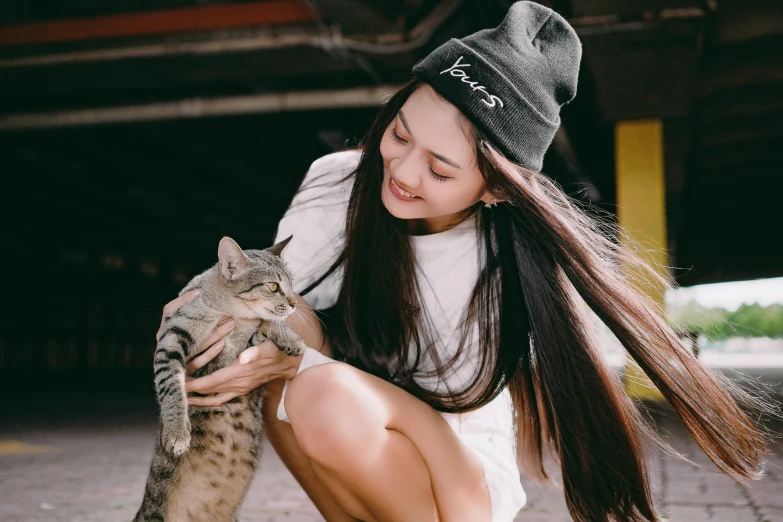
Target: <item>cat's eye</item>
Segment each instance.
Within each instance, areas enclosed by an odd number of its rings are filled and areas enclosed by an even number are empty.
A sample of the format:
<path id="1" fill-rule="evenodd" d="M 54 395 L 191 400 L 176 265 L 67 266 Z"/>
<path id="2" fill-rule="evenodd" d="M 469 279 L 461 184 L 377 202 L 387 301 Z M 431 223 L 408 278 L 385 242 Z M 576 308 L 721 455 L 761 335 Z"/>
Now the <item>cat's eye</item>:
<path id="1" fill-rule="evenodd" d="M 277 293 L 279 289 L 279 285 L 277 283 L 273 282 L 268 282 L 270 283 L 266 283 L 266 285 L 269 289 L 271 291 L 275 293 Z"/>

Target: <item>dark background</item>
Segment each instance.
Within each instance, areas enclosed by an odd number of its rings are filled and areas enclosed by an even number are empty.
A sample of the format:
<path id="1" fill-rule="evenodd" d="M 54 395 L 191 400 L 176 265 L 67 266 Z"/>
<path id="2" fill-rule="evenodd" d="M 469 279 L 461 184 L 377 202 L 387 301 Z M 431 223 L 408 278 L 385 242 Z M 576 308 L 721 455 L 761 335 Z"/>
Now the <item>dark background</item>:
<path id="1" fill-rule="evenodd" d="M 357 144 L 370 125 L 378 106 L 338 107 L 200 116 L 187 112 L 134 119 L 111 117 L 112 110 L 149 106 L 174 108 L 179 102 L 403 84 L 409 78 L 411 65 L 444 40 L 498 24 L 509 5 L 507 1 L 347 0 L 244 2 L 49 0 L 7 0 L 0 5 L 0 206 L 3 299 L 0 311 L 0 387 L 19 397 L 37 391 L 48 396 L 151 391 L 151 358 L 162 306 L 194 275 L 215 262 L 218 239 L 227 234 L 249 249 L 269 246 L 278 221 L 310 163 L 326 153 Z M 614 211 L 614 124 L 624 119 L 657 118 L 664 122 L 669 251 L 681 285 L 783 275 L 779 197 L 783 184 L 778 156 L 783 139 L 783 11 L 775 0 L 687 1 L 562 0 L 546 2 L 573 23 L 584 45 L 578 97 L 562 110 L 562 131 L 548 152 L 543 169 L 572 194 Z M 242 45 L 291 35 L 318 38 L 329 44 L 262 48 Z"/>

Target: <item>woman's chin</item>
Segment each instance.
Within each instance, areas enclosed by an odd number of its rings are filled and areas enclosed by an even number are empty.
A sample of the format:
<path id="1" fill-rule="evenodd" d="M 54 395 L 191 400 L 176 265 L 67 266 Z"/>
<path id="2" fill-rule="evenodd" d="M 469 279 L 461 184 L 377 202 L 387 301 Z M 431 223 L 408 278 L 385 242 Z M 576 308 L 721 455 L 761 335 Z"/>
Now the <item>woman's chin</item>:
<path id="1" fill-rule="evenodd" d="M 410 208 L 406 208 L 407 203 L 397 201 L 393 195 L 387 193 L 386 190 L 382 190 L 382 202 L 384 206 L 391 215 L 399 219 L 416 219 L 421 217 L 419 212 L 412 212 Z"/>

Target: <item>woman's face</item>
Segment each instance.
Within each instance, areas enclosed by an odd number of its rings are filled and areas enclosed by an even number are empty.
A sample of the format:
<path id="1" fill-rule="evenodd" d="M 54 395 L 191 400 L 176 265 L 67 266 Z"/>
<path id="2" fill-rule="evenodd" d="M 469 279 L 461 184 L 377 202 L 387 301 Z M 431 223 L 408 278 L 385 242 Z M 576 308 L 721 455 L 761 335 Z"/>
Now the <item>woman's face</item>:
<path id="1" fill-rule="evenodd" d="M 466 135 L 461 124 L 465 119 L 455 106 L 437 96 L 432 88 L 425 84 L 411 95 L 386 130 L 381 142 L 380 150 L 384 163 L 384 180 L 381 194 L 384 205 L 393 216 L 402 219 L 418 221 L 412 228 L 434 233 L 454 224 L 454 219 L 484 196 L 484 181 L 476 165 L 473 142 Z"/>

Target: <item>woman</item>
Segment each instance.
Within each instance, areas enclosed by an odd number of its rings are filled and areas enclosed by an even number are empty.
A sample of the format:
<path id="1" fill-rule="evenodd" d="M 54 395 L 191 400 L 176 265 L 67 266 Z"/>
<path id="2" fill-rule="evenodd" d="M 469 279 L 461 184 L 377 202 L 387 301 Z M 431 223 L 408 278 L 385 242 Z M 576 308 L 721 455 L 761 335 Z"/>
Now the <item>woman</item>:
<path id="1" fill-rule="evenodd" d="M 735 478 L 758 478 L 765 451 L 764 440 L 737 404 L 753 407 L 754 401 L 726 379 L 705 369 L 680 343 L 649 299 L 631 286 L 618 265 L 639 261 L 612 241 L 606 226 L 588 217 L 540 171 L 543 156 L 559 124 L 559 109 L 574 98 L 582 47 L 573 29 L 555 11 L 531 2 L 517 2 L 499 27 L 446 43 L 413 67 L 415 79 L 394 95 L 381 110 L 361 149 L 333 154 L 315 161 L 279 227 L 277 240 L 294 235 L 283 255 L 298 281 L 299 303 L 321 310 L 327 327 L 322 330 L 315 314 L 300 307 L 289 323 L 309 345 L 303 357 L 285 357 L 269 342 L 247 349 L 233 366 L 188 383 L 187 390 L 212 395 L 188 399 L 194 405 L 219 405 L 264 383 L 269 392 L 264 413 L 268 435 L 277 452 L 328 521 L 511 521 L 525 502 L 517 462 L 530 478 L 547 479 L 543 464 L 545 452 L 560 461 L 567 503 L 575 521 L 656 521 L 640 435 L 655 438 L 604 363 L 584 319 L 584 302 L 599 315 L 674 407 L 698 443 L 724 472 Z M 230 322 L 219 327 L 187 369 L 191 374 L 220 351 L 219 339 L 232 327 Z M 167 313 L 189 298 L 187 294 L 166 306 Z"/>

